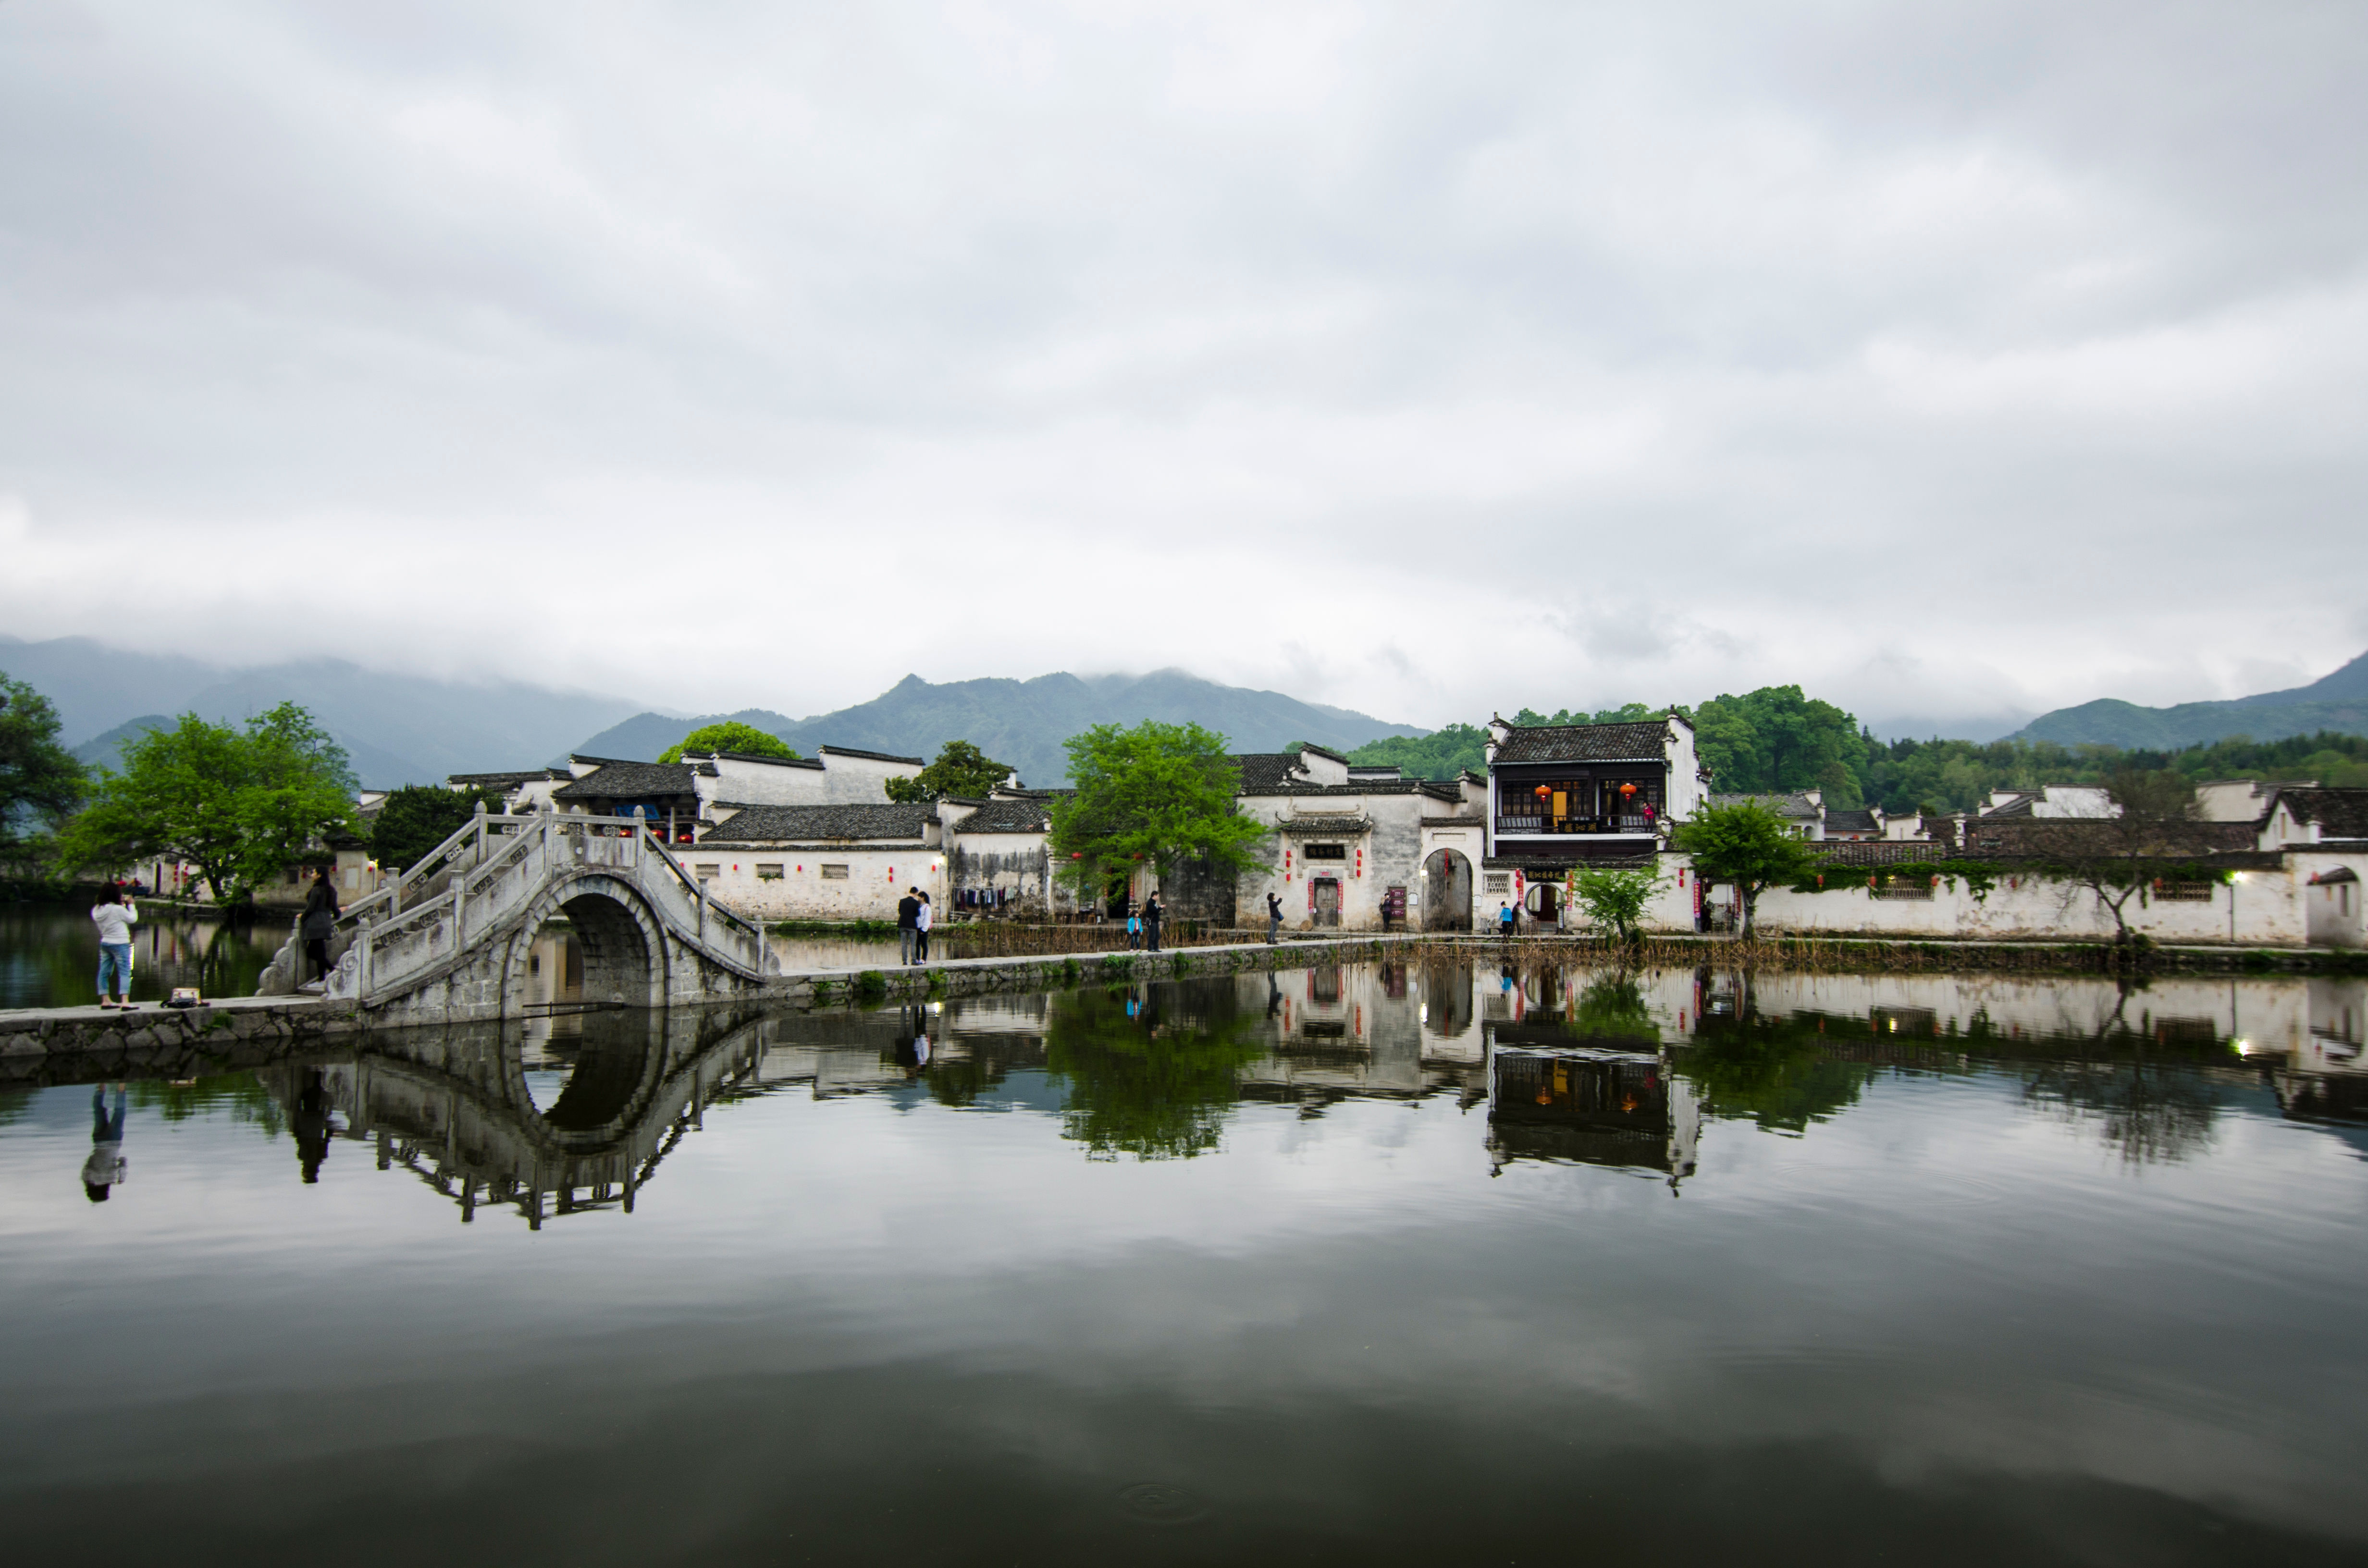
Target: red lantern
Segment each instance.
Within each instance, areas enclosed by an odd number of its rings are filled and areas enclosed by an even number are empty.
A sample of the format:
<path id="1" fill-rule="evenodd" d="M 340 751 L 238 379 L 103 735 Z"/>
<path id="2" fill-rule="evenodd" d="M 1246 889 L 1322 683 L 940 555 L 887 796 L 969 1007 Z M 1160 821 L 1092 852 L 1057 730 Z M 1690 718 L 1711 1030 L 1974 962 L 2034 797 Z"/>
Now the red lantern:
<path id="1" fill-rule="evenodd" d="M 1623 798 L 1634 796 L 1637 790 L 1637 787 L 1633 781 L 1620 785 L 1620 791 Z"/>
<path id="2" fill-rule="evenodd" d="M 1543 801 L 1551 795 L 1551 788 L 1546 785 L 1539 785 L 1533 792 L 1539 800 Z"/>

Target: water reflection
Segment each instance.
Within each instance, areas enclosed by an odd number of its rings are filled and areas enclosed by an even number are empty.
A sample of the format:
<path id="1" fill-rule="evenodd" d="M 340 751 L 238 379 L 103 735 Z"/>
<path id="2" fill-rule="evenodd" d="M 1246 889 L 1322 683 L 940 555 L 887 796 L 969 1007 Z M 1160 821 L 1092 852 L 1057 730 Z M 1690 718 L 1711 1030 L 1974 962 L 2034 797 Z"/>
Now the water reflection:
<path id="1" fill-rule="evenodd" d="M 1592 1167 L 1683 1183 L 1719 1151 L 1704 1129 L 1725 1124 L 1794 1139 L 1852 1111 L 1884 1074 L 1962 1077 L 1985 1062 L 2009 1069 L 2024 1107 L 2142 1167 L 2184 1163 L 2213 1148 L 2224 1119 L 2266 1086 L 2287 1119 L 2327 1127 L 2368 1151 L 2367 983 L 2351 980 L 2159 981 L 2150 987 L 1979 976 L 1838 976 L 1461 963 L 1355 964 L 829 1014 L 582 1011 L 572 934 L 557 927 L 537 943 L 527 1020 L 370 1039 L 351 1051 L 196 1080 L 197 1066 L 158 1065 L 177 1081 L 134 1083 L 133 1099 L 181 1119 L 212 1108 L 293 1139 L 297 1179 L 318 1183 L 339 1141 L 370 1144 L 377 1169 L 407 1169 L 470 1218 L 494 1203 L 527 1221 L 633 1205 L 635 1194 L 715 1104 L 799 1089 L 819 1098 L 879 1096 L 898 1108 L 1042 1113 L 1090 1161 L 1187 1161 L 1217 1152 L 1246 1107 L 1281 1105 L 1310 1119 L 1347 1102 L 1450 1100 L 1487 1112 L 1474 1139 L 1491 1173 L 1521 1163 Z M 122 1062 L 52 1063 L 72 1076 L 123 1076 Z"/>

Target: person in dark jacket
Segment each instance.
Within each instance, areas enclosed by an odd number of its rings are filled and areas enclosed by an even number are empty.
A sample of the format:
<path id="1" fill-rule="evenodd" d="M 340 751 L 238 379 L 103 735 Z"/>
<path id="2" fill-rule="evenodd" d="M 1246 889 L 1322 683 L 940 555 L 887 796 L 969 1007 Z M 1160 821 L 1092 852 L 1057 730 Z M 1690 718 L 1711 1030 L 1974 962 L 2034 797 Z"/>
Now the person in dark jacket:
<path id="1" fill-rule="evenodd" d="M 1156 889 L 1147 898 L 1144 906 L 1143 915 L 1147 951 L 1160 951 L 1160 928 L 1165 911 Z"/>
<path id="2" fill-rule="evenodd" d="M 1267 895 L 1269 929 L 1267 938 L 1267 945 L 1278 945 L 1278 934 L 1283 918 L 1279 895 L 1270 891 Z"/>
<path id="3" fill-rule="evenodd" d="M 908 887 L 907 894 L 898 902 L 897 911 L 902 964 L 908 965 L 915 963 L 915 951 L 918 935 L 918 918 L 920 904 L 917 887 Z"/>
<path id="4" fill-rule="evenodd" d="M 324 983 L 329 967 L 328 949 L 340 911 L 329 868 L 320 869 L 306 898 L 300 930 L 305 951 L 313 965 L 314 978 Z"/>

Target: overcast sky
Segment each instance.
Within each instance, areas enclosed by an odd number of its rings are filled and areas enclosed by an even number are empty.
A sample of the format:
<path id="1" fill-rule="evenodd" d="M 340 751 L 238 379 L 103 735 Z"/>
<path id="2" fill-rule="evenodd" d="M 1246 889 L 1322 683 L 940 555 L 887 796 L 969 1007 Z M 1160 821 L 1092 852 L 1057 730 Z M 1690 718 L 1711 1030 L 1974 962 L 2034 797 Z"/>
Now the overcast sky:
<path id="1" fill-rule="evenodd" d="M 2367 647 L 2368 7 L 2332 4 L 1307 5 L 271 4 L 0 0 L 0 629 L 256 661 L 324 652 L 395 668 L 593 685 L 695 710 L 755 703 L 804 714 L 870 697 L 909 670 L 931 679 L 1171 665 L 1417 722 L 1798 681 L 1871 717 L 2228 696 L 2305 681 Z"/>

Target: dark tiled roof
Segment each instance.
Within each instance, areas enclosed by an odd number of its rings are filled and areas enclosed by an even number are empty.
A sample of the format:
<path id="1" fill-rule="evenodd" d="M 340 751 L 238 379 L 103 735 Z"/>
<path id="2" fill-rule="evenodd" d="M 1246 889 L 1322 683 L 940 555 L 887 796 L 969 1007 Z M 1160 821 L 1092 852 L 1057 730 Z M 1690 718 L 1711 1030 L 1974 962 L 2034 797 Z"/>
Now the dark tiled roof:
<path id="1" fill-rule="evenodd" d="M 825 744 L 817 748 L 824 755 L 846 756 L 918 767 L 926 766 L 925 759 L 916 756 L 904 756 L 841 746 Z"/>
<path id="2" fill-rule="evenodd" d="M 1843 866 L 1874 866 L 1924 862 L 1951 858 L 1952 852 L 1949 845 L 1927 840 L 1827 840 L 1808 845 L 1809 853 L 1822 864 Z"/>
<path id="3" fill-rule="evenodd" d="M 1498 747 L 1495 760 L 1498 764 L 1632 761 L 1663 762 L 1668 727 L 1667 721 L 1657 720 L 1646 722 L 1611 723 L 1585 725 L 1516 727 Z"/>
<path id="4" fill-rule="evenodd" d="M 1035 833 L 1048 831 L 1050 824 L 1049 815 L 1042 802 L 1032 800 L 996 800 L 984 803 L 961 820 L 953 830 L 959 834 Z"/>
<path id="5" fill-rule="evenodd" d="M 564 769 L 538 768 L 518 771 L 470 774 L 455 774 L 448 776 L 447 785 L 461 788 L 513 788 L 525 783 L 552 779 L 570 779 L 573 776 Z"/>
<path id="6" fill-rule="evenodd" d="M 1485 857 L 1482 862 L 1484 870 L 1499 871 L 1521 870 L 1531 880 L 1558 880 L 1571 868 L 1581 867 L 1589 869 L 1652 869 L 1659 863 L 1655 852 L 1598 852 L 1577 853 L 1565 852 L 1554 858 L 1503 856 Z"/>
<path id="7" fill-rule="evenodd" d="M 1237 754 L 1228 759 L 1236 766 L 1239 778 L 1238 791 L 1243 794 L 1269 794 L 1281 792 L 1288 785 L 1292 772 L 1299 765 L 1298 754 Z"/>
<path id="8" fill-rule="evenodd" d="M 927 824 L 936 819 L 933 804 L 884 804 L 757 806 L 744 810 L 707 834 L 700 842 L 763 843 L 843 840 L 921 840 Z"/>
<path id="9" fill-rule="evenodd" d="M 1418 792 L 1450 802 L 1460 802 L 1463 798 L 1463 791 L 1455 782 L 1421 780 L 1417 782 Z"/>
<path id="10" fill-rule="evenodd" d="M 2349 838 L 2368 837 L 2368 789 L 2350 788 L 2281 789 L 2277 798 L 2297 820 L 2318 823 L 2322 838 Z"/>
<path id="11" fill-rule="evenodd" d="M 636 799 L 669 795 L 689 795 L 695 791 L 694 775 L 719 776 L 712 763 L 660 764 L 611 761 L 603 763 L 592 772 L 553 790 L 553 797 L 574 800 L 598 799 Z"/>
<path id="12" fill-rule="evenodd" d="M 2130 853 L 2132 846 L 2146 857 L 2225 856 L 2254 849 L 2257 836 L 2254 824 L 2181 820 L 2133 825 L 2117 819 L 2075 818 L 2002 818 L 1987 815 L 1965 823 L 1968 856 L 2041 858 Z"/>
<path id="13" fill-rule="evenodd" d="M 1747 803 L 1761 806 L 1787 818 L 1815 820 L 1818 814 L 1818 807 L 1802 793 L 1734 793 L 1730 794 L 1712 794 L 1708 799 L 1708 804 L 1714 807 L 1725 807 Z"/>
<path id="14" fill-rule="evenodd" d="M 1314 835 L 1326 836 L 1360 835 L 1369 830 L 1372 824 L 1370 820 L 1361 816 L 1337 816 L 1333 817 L 1291 817 L 1276 824 L 1276 830 L 1287 835 L 1301 836 Z"/>
<path id="15" fill-rule="evenodd" d="M 1826 824 L 1828 832 L 1861 832 L 1871 833 L 1879 830 L 1872 810 L 1843 811 L 1828 810 L 1826 814 Z"/>
<path id="16" fill-rule="evenodd" d="M 1349 759 L 1338 753 L 1314 744 L 1304 743 L 1300 748 L 1301 752 L 1311 752 L 1347 766 Z"/>

